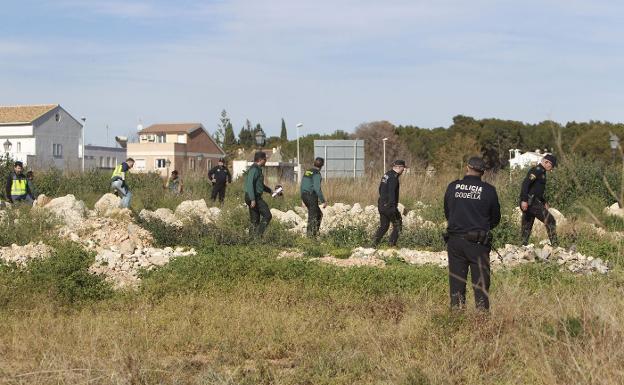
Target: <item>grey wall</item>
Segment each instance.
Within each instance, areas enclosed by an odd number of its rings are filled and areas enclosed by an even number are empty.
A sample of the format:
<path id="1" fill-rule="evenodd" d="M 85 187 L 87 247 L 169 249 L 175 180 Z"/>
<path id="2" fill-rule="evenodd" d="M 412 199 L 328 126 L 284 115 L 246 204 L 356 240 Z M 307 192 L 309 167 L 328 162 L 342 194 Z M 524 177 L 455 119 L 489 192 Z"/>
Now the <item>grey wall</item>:
<path id="1" fill-rule="evenodd" d="M 81 161 L 79 157 L 79 151 L 82 125 L 62 108 L 59 107 L 49 112 L 37 120 L 33 124 L 36 141 L 36 156 L 34 161 L 37 168 L 47 169 L 53 167 L 63 170 L 80 170 L 81 166 Z M 62 144 L 62 157 L 53 157 L 53 144 Z M 61 121 L 57 122 L 55 116 L 58 111 Z"/>

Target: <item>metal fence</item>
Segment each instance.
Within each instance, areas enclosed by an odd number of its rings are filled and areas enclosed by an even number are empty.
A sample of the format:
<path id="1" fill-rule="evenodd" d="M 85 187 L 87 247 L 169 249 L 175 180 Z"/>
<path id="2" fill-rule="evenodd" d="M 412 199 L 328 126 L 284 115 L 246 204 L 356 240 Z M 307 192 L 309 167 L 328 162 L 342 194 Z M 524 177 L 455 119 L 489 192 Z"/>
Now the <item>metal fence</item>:
<path id="1" fill-rule="evenodd" d="M 326 160 L 322 171 L 324 178 L 331 178 L 360 177 L 365 175 L 365 140 L 314 140 L 314 153 L 315 157 L 322 157 Z"/>

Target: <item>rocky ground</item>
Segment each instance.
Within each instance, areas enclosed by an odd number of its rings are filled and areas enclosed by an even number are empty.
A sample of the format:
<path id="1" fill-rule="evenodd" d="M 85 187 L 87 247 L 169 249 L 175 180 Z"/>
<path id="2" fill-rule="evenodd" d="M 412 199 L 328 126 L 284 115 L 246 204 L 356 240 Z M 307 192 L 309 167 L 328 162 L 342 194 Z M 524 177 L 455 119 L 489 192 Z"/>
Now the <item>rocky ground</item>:
<path id="1" fill-rule="evenodd" d="M 93 273 L 103 274 L 118 287 L 134 287 L 139 281 L 138 275 L 141 270 L 150 270 L 168 263 L 172 259 L 196 254 L 195 249 L 188 250 L 181 248 L 155 248 L 152 235 L 135 222 L 129 210 L 119 208 L 119 198 L 112 194 L 105 194 L 95 205 L 93 210 L 89 210 L 83 202 L 70 195 L 53 199 L 41 195 L 33 207 L 37 210 L 46 210 L 57 216 L 62 224 L 57 231 L 60 237 L 78 243 L 87 250 L 96 252 L 95 262 L 90 269 Z M 575 251 L 552 247 L 546 244 L 521 247 L 510 245 L 491 253 L 490 258 L 493 269 L 540 261 L 554 263 L 571 272 L 580 274 L 607 273 L 610 267 L 602 260 L 583 255 Z M 414 265 L 433 264 L 444 268 L 448 265 L 446 252 L 432 252 L 409 249 L 394 249 L 380 250 L 369 248 L 355 248 L 347 260 L 328 255 L 314 260 L 339 266 L 368 266 L 383 267 L 388 259 L 397 258 Z M 217 221 L 221 213 L 220 208 L 210 207 L 202 200 L 183 202 L 174 210 L 162 208 L 154 211 L 142 210 L 138 216 L 145 221 L 159 221 L 179 229 L 195 218 L 207 224 Z M 321 233 L 345 226 L 361 226 L 373 232 L 379 221 L 376 206 L 349 205 L 337 203 L 323 210 L 324 216 Z M 53 251 L 49 246 L 40 243 L 0 248 L 0 260 L 24 266 L 29 260 L 49 257 Z M 272 208 L 274 218 L 289 227 L 292 232 L 305 235 L 307 223 L 307 212 L 302 206 L 283 212 Z M 420 204 L 414 209 L 407 212 L 403 206 L 399 207 L 405 227 L 446 227 L 445 223 L 434 223 L 423 219 L 420 214 L 425 205 Z M 296 249 L 280 253 L 279 258 L 303 258 L 304 254 Z M 613 215 L 624 215 L 624 211 L 616 204 L 605 210 Z M 558 211 L 550 209 L 559 224 L 565 223 L 565 218 Z M 614 236 L 601 229 L 595 228 L 597 236 Z M 518 222 L 520 214 L 516 211 L 515 215 Z"/>

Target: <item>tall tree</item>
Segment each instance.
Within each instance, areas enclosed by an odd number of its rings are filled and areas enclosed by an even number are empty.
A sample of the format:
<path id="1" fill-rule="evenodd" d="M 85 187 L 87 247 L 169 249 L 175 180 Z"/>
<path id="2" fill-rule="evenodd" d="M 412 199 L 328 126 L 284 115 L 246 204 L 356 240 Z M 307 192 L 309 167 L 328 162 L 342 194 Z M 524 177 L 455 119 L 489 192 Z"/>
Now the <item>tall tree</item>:
<path id="1" fill-rule="evenodd" d="M 217 142 L 218 143 L 222 146 L 225 145 L 225 132 L 227 127 L 230 122 L 230 118 L 228 116 L 227 112 L 224 108 L 220 115 L 220 122 L 215 133 L 215 138 Z"/>
<path id="2" fill-rule="evenodd" d="M 280 139 L 284 143 L 288 141 L 287 134 L 287 130 L 285 122 L 283 118 L 282 118 L 281 122 L 281 126 Z"/>
<path id="3" fill-rule="evenodd" d="M 242 127 L 240 132 L 239 135 L 239 143 L 240 145 L 245 147 L 249 147 L 253 146 L 254 138 L 254 133 L 252 129 L 252 126 L 251 122 L 247 119 L 244 127 Z"/>
<path id="4" fill-rule="evenodd" d="M 236 144 L 236 139 L 231 122 L 228 121 L 226 128 L 225 127 L 224 145 L 226 149 L 230 149 L 232 146 Z"/>

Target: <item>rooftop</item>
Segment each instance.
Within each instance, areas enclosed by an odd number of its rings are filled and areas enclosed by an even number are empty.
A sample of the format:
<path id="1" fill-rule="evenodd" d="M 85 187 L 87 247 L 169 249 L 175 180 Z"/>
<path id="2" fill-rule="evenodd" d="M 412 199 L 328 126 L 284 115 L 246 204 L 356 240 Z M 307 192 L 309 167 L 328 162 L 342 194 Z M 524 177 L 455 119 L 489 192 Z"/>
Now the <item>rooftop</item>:
<path id="1" fill-rule="evenodd" d="M 202 127 L 201 123 L 169 123 L 165 124 L 154 124 L 147 127 L 140 131 L 139 134 L 152 133 L 173 133 L 171 134 L 180 133 L 184 133 L 189 134 L 198 129 Z"/>
<path id="2" fill-rule="evenodd" d="M 26 124 L 34 122 L 37 119 L 53 109 L 59 106 L 58 104 L 49 104 L 47 105 L 33 105 L 11 106 L 0 106 L 0 124 Z"/>

